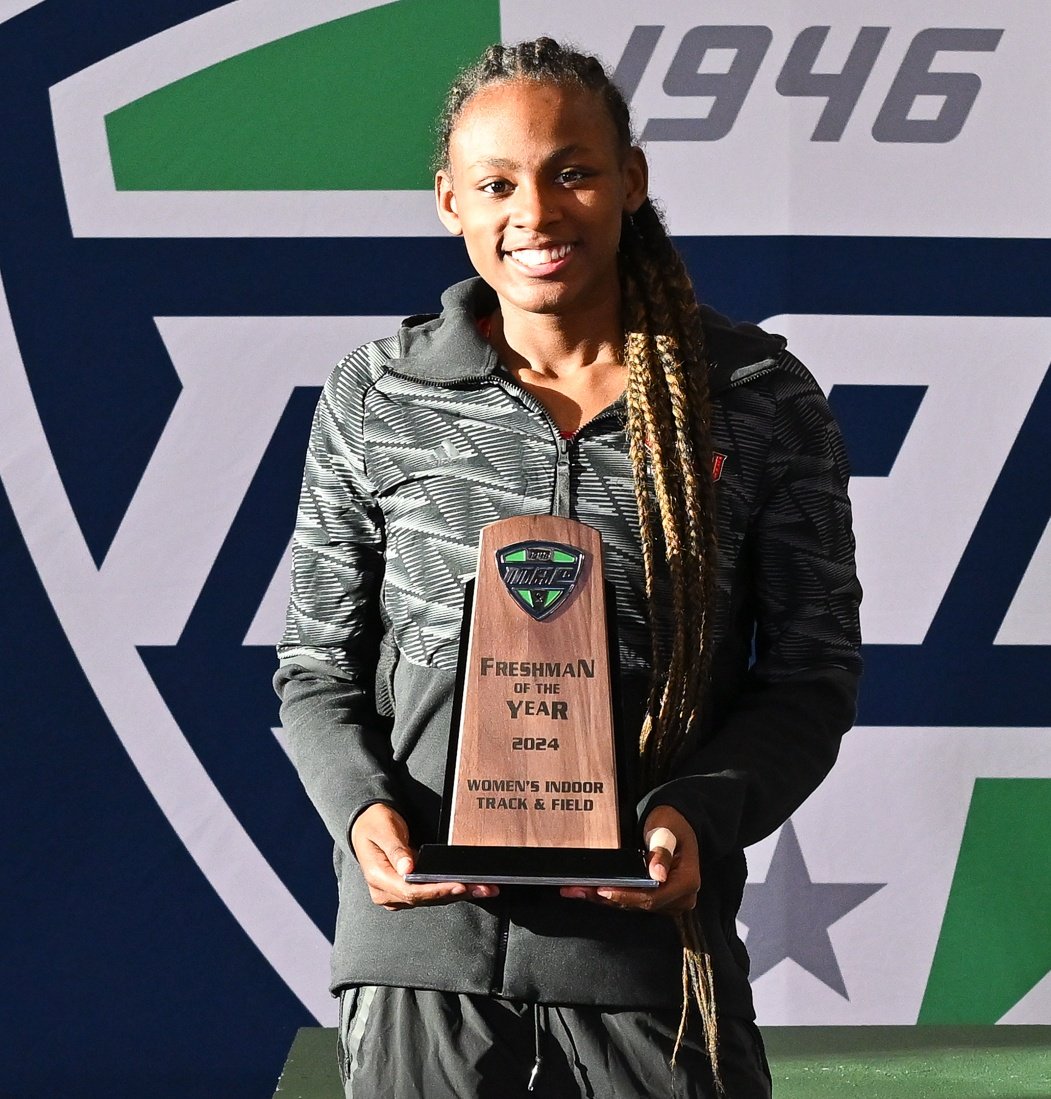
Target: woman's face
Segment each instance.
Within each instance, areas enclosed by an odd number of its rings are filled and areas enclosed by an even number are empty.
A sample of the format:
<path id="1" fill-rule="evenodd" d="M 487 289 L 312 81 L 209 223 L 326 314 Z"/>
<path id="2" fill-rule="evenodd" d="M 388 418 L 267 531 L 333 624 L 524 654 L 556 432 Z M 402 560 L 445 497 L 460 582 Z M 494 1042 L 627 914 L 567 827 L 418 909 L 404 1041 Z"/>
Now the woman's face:
<path id="1" fill-rule="evenodd" d="M 623 213 L 636 211 L 647 195 L 647 168 L 640 149 L 621 150 L 612 121 L 598 93 L 525 79 L 487 86 L 469 100 L 450 135 L 449 168 L 436 175 L 436 194 L 439 216 L 451 233 L 462 234 L 473 266 L 498 295 L 504 309 L 564 315 L 619 301 L 617 255 Z"/>

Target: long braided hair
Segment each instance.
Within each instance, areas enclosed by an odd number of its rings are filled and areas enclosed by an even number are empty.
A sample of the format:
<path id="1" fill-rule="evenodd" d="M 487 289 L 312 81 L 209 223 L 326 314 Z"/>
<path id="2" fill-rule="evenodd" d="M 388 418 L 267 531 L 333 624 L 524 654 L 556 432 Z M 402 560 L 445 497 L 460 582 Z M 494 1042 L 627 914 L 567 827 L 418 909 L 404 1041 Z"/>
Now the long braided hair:
<path id="1" fill-rule="evenodd" d="M 636 213 L 624 216 L 619 255 L 624 342 L 622 355 L 627 371 L 627 433 L 638 510 L 653 655 L 649 700 L 639 739 L 639 767 L 644 789 L 666 781 L 698 736 L 701 707 L 710 670 L 711 613 L 716 549 L 714 502 L 711 473 L 710 414 L 703 334 L 693 284 L 655 205 L 647 198 Z M 548 37 L 512 46 L 493 45 L 452 83 L 440 118 L 436 167 L 448 170 L 450 137 L 468 100 L 485 86 L 526 79 L 588 90 L 599 96 L 614 124 L 623 153 L 633 145 L 629 108 L 599 60 L 565 48 Z M 690 1001 L 697 1003 L 715 1078 L 719 1082 L 715 999 L 711 963 L 698 915 L 692 911 L 677 918 L 683 945 L 683 1008 L 675 1052 L 685 1035 Z M 661 616 L 670 604 L 674 618 L 669 640 L 662 641 Z M 657 595 L 662 572 L 670 585 Z"/>

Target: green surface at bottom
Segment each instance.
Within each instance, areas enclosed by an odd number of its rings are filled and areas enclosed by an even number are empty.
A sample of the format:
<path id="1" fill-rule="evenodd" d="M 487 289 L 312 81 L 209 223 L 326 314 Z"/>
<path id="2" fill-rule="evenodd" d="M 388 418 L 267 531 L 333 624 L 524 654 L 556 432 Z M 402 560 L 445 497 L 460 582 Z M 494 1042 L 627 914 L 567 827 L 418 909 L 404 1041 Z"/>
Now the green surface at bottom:
<path id="1" fill-rule="evenodd" d="M 871 1099 L 1051 1099 L 1051 1026 L 987 1026 L 953 1027 L 924 1026 L 920 1027 L 826 1027 L 763 1028 L 774 1084 L 774 1099 L 837 1099 L 845 1095 Z"/>
<path id="2" fill-rule="evenodd" d="M 343 1090 L 340 1084 L 337 1066 L 337 1041 L 335 1028 L 301 1028 L 296 1035 L 277 1086 L 274 1099 L 343 1099 Z"/>
<path id="3" fill-rule="evenodd" d="M 774 1099 L 840 1099 L 844 1096 L 874 1099 L 1051 1099 L 1051 1026 L 981 1026 L 951 1027 L 763 1027 L 774 1085 Z M 305 1027 L 298 1032 L 273 1099 L 343 1099 L 336 1066 L 335 1030 Z"/>

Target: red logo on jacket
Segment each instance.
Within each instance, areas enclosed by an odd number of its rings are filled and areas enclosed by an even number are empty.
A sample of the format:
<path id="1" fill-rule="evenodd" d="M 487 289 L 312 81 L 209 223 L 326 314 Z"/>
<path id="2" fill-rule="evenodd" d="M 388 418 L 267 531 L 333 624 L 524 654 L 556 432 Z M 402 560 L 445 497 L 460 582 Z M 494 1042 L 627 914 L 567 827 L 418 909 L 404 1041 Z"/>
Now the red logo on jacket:
<path id="1" fill-rule="evenodd" d="M 719 452 L 713 452 L 712 457 L 712 479 L 713 483 L 720 480 L 727 455 Z"/>

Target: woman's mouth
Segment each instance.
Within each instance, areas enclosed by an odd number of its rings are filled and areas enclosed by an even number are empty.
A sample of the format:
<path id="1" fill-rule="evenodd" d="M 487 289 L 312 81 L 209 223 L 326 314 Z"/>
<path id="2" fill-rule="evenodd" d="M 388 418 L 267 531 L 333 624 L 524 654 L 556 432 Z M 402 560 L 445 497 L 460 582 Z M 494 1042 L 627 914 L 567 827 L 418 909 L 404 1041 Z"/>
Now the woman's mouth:
<path id="1" fill-rule="evenodd" d="M 533 274 L 548 274 L 561 268 L 573 251 L 574 245 L 569 243 L 538 248 L 524 248 L 512 250 L 506 253 L 514 262 Z"/>

